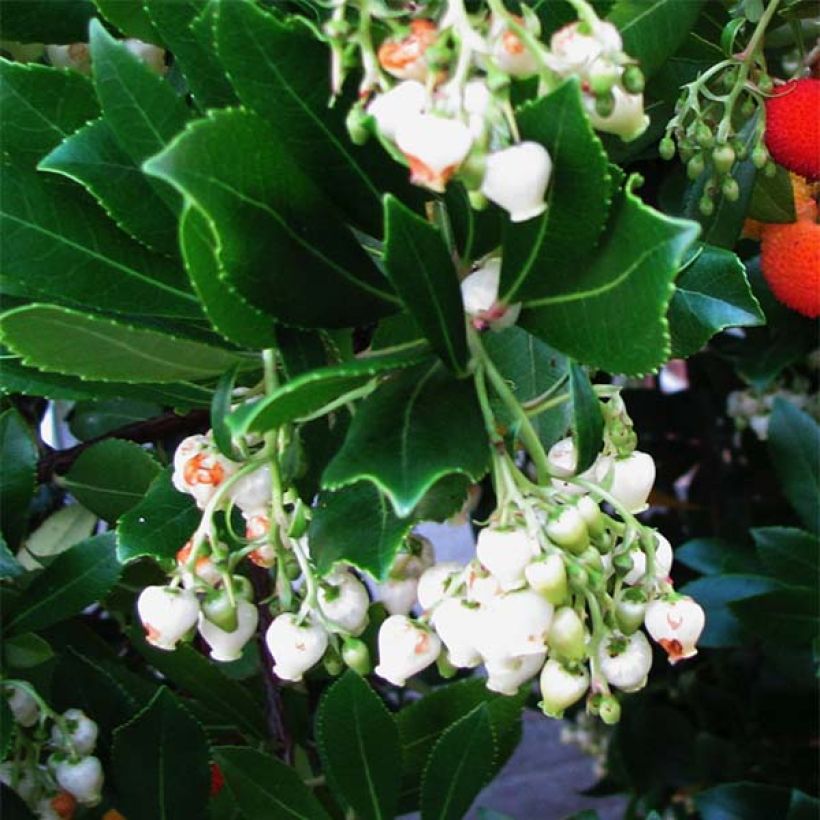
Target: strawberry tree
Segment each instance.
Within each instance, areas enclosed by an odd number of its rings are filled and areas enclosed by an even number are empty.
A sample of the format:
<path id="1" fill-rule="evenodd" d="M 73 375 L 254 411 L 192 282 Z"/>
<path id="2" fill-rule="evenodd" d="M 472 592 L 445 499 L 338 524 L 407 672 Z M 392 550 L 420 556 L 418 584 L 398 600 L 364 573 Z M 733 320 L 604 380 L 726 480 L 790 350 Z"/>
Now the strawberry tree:
<path id="1" fill-rule="evenodd" d="M 730 12 L 665 0 L 513 4 L 451 0 L 415 5 L 363 0 L 274 4 L 249 0 L 5 0 L 2 19 L 3 239 L 2 385 L 4 655 L 0 778 L 20 816 L 129 818 L 391 817 L 420 808 L 423 818 L 461 817 L 514 751 L 525 706 L 554 719 L 581 712 L 614 726 L 661 656 L 674 665 L 694 657 L 708 618 L 698 601 L 672 584 L 673 544 L 643 519 L 656 479 L 656 460 L 644 450 L 620 387 L 701 350 L 720 331 L 766 322 L 735 246 L 744 227 L 763 236 L 763 274 L 784 304 L 816 317 L 810 260 L 818 255 L 813 179 L 794 181 L 806 204 L 796 213 L 787 168 L 805 174 L 813 137 L 791 138 L 788 93 L 816 79 L 782 84 L 767 64 L 766 36 L 800 15 L 800 2 L 744 3 Z M 418 524 L 460 519 L 476 526 L 475 553 L 467 563 L 440 561 Z M 794 262 L 781 259 L 788 228 L 801 233 Z M 681 169 L 655 161 L 683 158 L 690 181 L 681 197 Z"/>

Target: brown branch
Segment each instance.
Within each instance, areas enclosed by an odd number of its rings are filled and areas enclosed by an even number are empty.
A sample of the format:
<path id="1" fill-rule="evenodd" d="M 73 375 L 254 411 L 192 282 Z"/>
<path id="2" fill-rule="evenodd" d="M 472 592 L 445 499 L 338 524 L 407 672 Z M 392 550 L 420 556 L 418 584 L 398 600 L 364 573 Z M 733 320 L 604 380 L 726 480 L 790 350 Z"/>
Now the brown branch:
<path id="1" fill-rule="evenodd" d="M 183 415 L 171 412 L 146 420 L 125 425 L 101 436 L 88 440 L 68 449 L 58 450 L 48 448 L 39 461 L 37 467 L 38 482 L 48 482 L 54 475 L 66 472 L 82 452 L 94 444 L 112 438 L 126 439 L 138 443 L 148 443 L 166 438 L 194 433 L 207 428 L 209 421 L 209 411 L 197 408 Z"/>

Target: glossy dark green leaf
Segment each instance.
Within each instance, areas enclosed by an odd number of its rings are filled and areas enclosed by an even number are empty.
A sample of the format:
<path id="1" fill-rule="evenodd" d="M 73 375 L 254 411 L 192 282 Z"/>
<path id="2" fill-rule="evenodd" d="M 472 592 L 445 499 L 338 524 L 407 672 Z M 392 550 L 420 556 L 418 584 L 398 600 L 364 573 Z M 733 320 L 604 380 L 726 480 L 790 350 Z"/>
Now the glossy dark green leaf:
<path id="1" fill-rule="evenodd" d="M 613 372 L 640 374 L 655 369 L 669 357 L 670 345 L 666 311 L 673 292 L 673 281 L 688 248 L 696 238 L 698 229 L 694 223 L 665 216 L 643 204 L 632 191 L 634 178 L 613 204 L 609 223 L 600 247 L 590 263 L 560 284 L 556 283 L 554 293 L 526 303 L 519 323 L 559 350 L 586 364 Z"/>
<path id="2" fill-rule="evenodd" d="M 681 45 L 697 19 L 706 0 L 688 0 L 682 3 L 677 0 L 617 0 L 607 16 L 608 20 L 617 26 L 623 39 L 625 52 L 635 59 L 646 76 L 650 78 Z"/>
<path id="3" fill-rule="evenodd" d="M 0 130 L 4 151 L 33 165 L 50 150 L 90 119 L 98 115 L 99 107 L 90 81 L 78 72 L 60 70 L 38 64 L 23 64 L 0 59 Z"/>
<path id="4" fill-rule="evenodd" d="M 102 16 L 126 36 L 136 38 L 149 43 L 162 43 L 154 29 L 149 16 L 144 6 L 140 0 L 92 0 Z"/>
<path id="5" fill-rule="evenodd" d="M 88 0 L 3 0 L 0 24 L 0 34 L 4 40 L 11 40 L 26 43 L 66 43 L 83 42 L 87 35 L 88 23 L 95 11 L 93 4 Z"/>
<path id="6" fill-rule="evenodd" d="M 345 327 L 368 322 L 395 310 L 396 300 L 386 281 L 326 200 L 286 153 L 266 122 L 248 110 L 211 111 L 208 117 L 193 124 L 165 150 L 143 165 L 147 172 L 169 182 L 208 217 L 218 239 L 219 261 L 226 277 L 252 304 L 289 324 L 306 327 Z"/>
<path id="7" fill-rule="evenodd" d="M 814 588 L 796 587 L 773 591 L 730 603 L 729 608 L 739 618 L 743 625 L 757 636 L 778 646 L 800 646 L 809 647 L 820 635 L 820 594 L 816 585 L 817 578 L 816 574 L 804 581 L 815 584 Z"/>
<path id="8" fill-rule="evenodd" d="M 20 576 L 26 571 L 22 565 L 17 561 L 14 555 L 9 549 L 4 538 L 0 534 L 0 580 L 12 579 Z"/>
<path id="9" fill-rule="evenodd" d="M 78 440 L 84 441 L 99 437 L 125 426 L 157 416 L 162 413 L 162 406 L 155 402 L 148 402 L 126 398 L 116 398 L 97 402 L 89 401 L 79 401 L 72 410 L 69 420 L 69 430 Z"/>
<path id="10" fill-rule="evenodd" d="M 468 264 L 480 258 L 501 245 L 502 219 L 500 210 L 495 208 L 487 208 L 481 211 L 476 210 L 470 203 L 466 189 L 459 182 L 451 181 L 444 196 L 451 231 L 461 261 Z"/>
<path id="11" fill-rule="evenodd" d="M 291 380 L 312 370 L 326 366 L 332 362 L 325 335 L 320 331 L 307 331 L 280 325 L 276 330 L 277 344 L 277 350 L 283 371 L 287 379 Z"/>
<path id="12" fill-rule="evenodd" d="M 228 425 L 235 435 L 267 431 L 290 421 L 305 419 L 350 392 L 365 385 L 379 374 L 410 367 L 430 357 L 426 348 L 422 346 L 414 350 L 383 356 L 364 357 L 353 361 L 309 371 L 287 382 L 264 398 L 239 408 L 227 419 Z"/>
<path id="13" fill-rule="evenodd" d="M 234 366 L 224 373 L 217 383 L 211 404 L 210 413 L 211 429 L 214 441 L 221 453 L 229 458 L 236 458 L 230 430 L 226 422 L 227 416 L 230 412 L 231 408 L 232 395 L 235 384 L 238 367 Z"/>
<path id="14" fill-rule="evenodd" d="M 243 747 L 225 747 L 214 749 L 214 760 L 219 766 L 245 820 L 270 820 L 274 818 L 297 818 L 301 820 L 328 820 L 329 816 L 320 803 L 294 770 L 277 759 L 254 749 Z"/>
<path id="15" fill-rule="evenodd" d="M 119 439 L 108 439 L 93 445 L 80 454 L 61 483 L 81 504 L 107 521 L 112 523 L 140 502 L 151 483 L 159 473 L 161 467 L 148 452 L 135 443 Z"/>
<path id="16" fill-rule="evenodd" d="M 219 720 L 252 737 L 263 737 L 266 732 L 264 709 L 240 682 L 227 677 L 219 667 L 189 645 L 182 645 L 172 652 L 157 649 L 151 646 L 139 635 L 132 633 L 132 643 L 148 662 L 176 685 L 191 695 Z"/>
<path id="17" fill-rule="evenodd" d="M 782 398 L 775 398 L 770 419 L 768 444 L 774 468 L 784 494 L 798 514 L 805 526 L 815 532 L 820 531 L 820 460 L 816 457 L 820 449 L 820 425 L 809 415 Z"/>
<path id="18" fill-rule="evenodd" d="M 752 529 L 751 533 L 759 556 L 767 571 L 780 581 L 797 585 L 809 585 L 817 580 L 820 569 L 820 542 L 816 535 L 791 527 L 764 527 Z"/>
<path id="19" fill-rule="evenodd" d="M 114 221 L 130 236 L 153 250 L 173 256 L 177 250 L 177 227 L 174 212 L 155 191 L 151 181 L 143 174 L 121 147 L 107 121 L 102 118 L 90 122 L 54 148 L 38 165 L 39 170 L 55 172 L 72 179 L 85 187 Z"/>
<path id="20" fill-rule="evenodd" d="M 790 223 L 795 221 L 796 216 L 793 189 L 789 173 L 783 166 L 777 165 L 775 174 L 771 177 L 765 174 L 758 175 L 752 190 L 747 218 L 753 219 L 768 223 Z"/>
<path id="21" fill-rule="evenodd" d="M 2 466 L 0 473 L 0 525 L 5 542 L 12 547 L 16 547 L 25 533 L 30 502 L 34 493 L 38 452 L 30 430 L 20 414 L 14 409 L 7 409 L 0 417 L 0 462 Z"/>
<path id="22" fill-rule="evenodd" d="M 206 735 L 200 724 L 170 691 L 162 687 L 148 705 L 129 722 L 115 731 L 112 755 L 112 774 L 118 797 L 118 806 L 130 820 L 203 820 L 209 793 L 209 753 Z"/>
<path id="23" fill-rule="evenodd" d="M 433 747 L 423 776 L 421 794 L 421 820 L 457 820 L 465 816 L 476 796 L 491 777 L 495 755 L 495 743 L 487 705 L 481 704 L 456 722 L 445 731 Z"/>
<path id="24" fill-rule="evenodd" d="M 0 334 L 4 344 L 22 357 L 22 363 L 47 371 L 79 376 L 83 378 L 138 383 L 158 383 L 215 377 L 240 359 L 228 351 L 197 342 L 52 305 L 33 304 L 0 315 Z"/>
<path id="25" fill-rule="evenodd" d="M 701 349 L 711 336 L 727 327 L 760 325 L 765 318 L 747 280 L 743 264 L 733 252 L 707 245 L 700 248 L 695 258 L 686 266 L 675 281 L 675 292 L 669 306 L 668 318 L 672 340 L 672 357 L 686 358 Z"/>
<path id="26" fill-rule="evenodd" d="M 0 219 L 4 250 L 3 288 L 5 293 L 30 299 L 39 298 L 86 308 L 140 315 L 197 318 L 202 314 L 183 271 L 169 259 L 152 253 L 119 230 L 88 195 L 71 182 L 49 174 L 37 173 L 6 163 L 2 170 L 2 193 Z"/>
<path id="27" fill-rule="evenodd" d="M 215 7 L 209 0 L 145 0 L 144 5 L 158 35 L 171 51 L 181 66 L 194 98 L 200 108 L 225 106 L 235 104 L 237 100 L 225 71 L 216 54 L 213 32 Z"/>
<path id="28" fill-rule="evenodd" d="M 55 556 L 63 552 L 81 541 L 90 537 L 97 523 L 97 516 L 80 504 L 73 503 L 59 509 L 43 521 L 24 541 L 25 550 L 34 563 L 45 565 Z"/>
<path id="29" fill-rule="evenodd" d="M 24 633 L 8 639 L 4 641 L 3 650 L 4 659 L 9 666 L 19 669 L 27 669 L 38 666 L 54 657 L 54 653 L 47 641 L 33 633 Z"/>
<path id="30" fill-rule="evenodd" d="M 587 469 L 595 460 L 602 447 L 604 426 L 601 405 L 593 389 L 588 375 L 584 369 L 573 362 L 569 368 L 569 383 L 572 405 L 572 419 L 573 437 L 577 455 L 576 472 L 580 473 Z"/>
<path id="31" fill-rule="evenodd" d="M 32 582 L 6 622 L 6 633 L 15 634 L 41 629 L 75 615 L 90 604 L 102 599 L 114 585 L 119 577 L 121 569 L 116 557 L 114 533 L 110 532 L 84 540 L 59 556 Z"/>
<path id="32" fill-rule="evenodd" d="M 433 349 L 452 371 L 461 374 L 465 371 L 469 358 L 466 336 L 464 311 L 454 261 L 439 230 L 389 194 L 385 199 L 385 267 L 390 280 L 419 327 L 423 330 Z"/>
<path id="33" fill-rule="evenodd" d="M 565 83 L 549 95 L 522 107 L 517 117 L 523 138 L 542 143 L 549 151 L 554 166 L 546 196 L 547 210 L 543 215 L 522 223 L 506 223 L 504 234 L 500 295 L 505 302 L 532 301 L 563 290 L 578 277 L 580 267 L 589 259 L 605 225 L 610 204 L 610 180 L 606 155 L 600 142 L 593 132 L 582 106 L 577 81 Z"/>
<path id="34" fill-rule="evenodd" d="M 476 481 L 482 477 L 488 466 L 489 450 L 486 433 L 472 384 L 454 379 L 439 365 L 422 365 L 397 374 L 382 385 L 361 404 L 352 422 L 344 444 L 323 474 L 323 487 L 335 489 L 364 480 L 371 481 L 389 496 L 398 515 L 407 516 L 425 494 L 443 475 L 461 472 Z"/>
<path id="35" fill-rule="evenodd" d="M 704 575 L 712 575 L 730 573 L 759 573 L 761 568 L 757 559 L 751 548 L 718 538 L 707 537 L 691 539 L 675 549 L 674 556 L 675 562 L 682 564 Z"/>
<path id="36" fill-rule="evenodd" d="M 188 204 L 184 209 L 179 226 L 179 241 L 186 268 L 193 287 L 200 299 L 204 311 L 215 330 L 227 339 L 241 346 L 260 349 L 275 346 L 275 336 L 273 319 L 247 302 L 220 274 L 215 235 L 206 217 L 194 205 Z"/>
<path id="37" fill-rule="evenodd" d="M 320 703 L 316 719 L 316 737 L 324 767 L 331 784 L 356 814 L 364 820 L 389 820 L 395 816 L 398 801 L 401 772 L 398 762 L 401 754 L 398 729 L 395 720 L 368 683 L 352 670 L 348 671 L 327 690 Z"/>
<path id="38" fill-rule="evenodd" d="M 173 558 L 191 536 L 199 522 L 201 516 L 191 496 L 177 491 L 171 482 L 172 468 L 170 467 L 161 472 L 148 489 L 143 500 L 119 520 L 117 528 L 117 553 L 120 561 L 124 563 L 142 556 L 151 556 L 157 558 Z"/>

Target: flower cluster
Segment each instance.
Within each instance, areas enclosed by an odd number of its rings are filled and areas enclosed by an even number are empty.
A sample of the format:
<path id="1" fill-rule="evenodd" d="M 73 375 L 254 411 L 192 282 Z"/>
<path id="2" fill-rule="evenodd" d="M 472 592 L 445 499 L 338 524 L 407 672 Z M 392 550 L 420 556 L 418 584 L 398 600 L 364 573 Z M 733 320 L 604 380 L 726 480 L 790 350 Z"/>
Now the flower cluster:
<path id="1" fill-rule="evenodd" d="M 16 792 L 40 820 L 72 820 L 78 807 L 92 807 L 100 803 L 104 777 L 100 760 L 94 755 L 98 734 L 97 724 L 78 708 L 71 708 L 60 714 L 51 709 L 30 685 L 24 681 L 6 680 L 2 685 L 7 704 L 12 714 L 18 739 L 15 748 L 19 750 L 14 759 L 0 763 L 0 781 Z"/>
<path id="2" fill-rule="evenodd" d="M 350 52 L 358 50 L 363 71 L 358 100 L 347 117 L 352 140 L 361 144 L 374 132 L 390 154 L 409 166 L 412 182 L 441 194 L 453 177 L 464 183 L 476 208 L 490 200 L 506 210 L 514 223 L 529 220 L 545 212 L 544 198 L 552 171 L 552 158 L 541 143 L 521 139 L 510 95 L 512 83 L 537 77 L 540 95 L 547 93 L 569 76 L 579 79 L 585 107 L 593 127 L 631 141 L 646 129 L 649 121 L 643 111 L 643 78 L 639 69 L 624 52 L 620 34 L 614 25 L 600 20 L 583 0 L 574 0 L 582 19 L 553 33 L 548 47 L 540 39 L 540 20 L 525 6 L 520 17 L 510 14 L 499 1 L 469 17 L 461 0 L 450 0 L 436 17 L 403 16 L 365 0 L 347 0 L 337 4 L 325 31 L 333 51 L 334 94 L 340 91 Z M 373 30 L 389 32 L 375 48 Z"/>

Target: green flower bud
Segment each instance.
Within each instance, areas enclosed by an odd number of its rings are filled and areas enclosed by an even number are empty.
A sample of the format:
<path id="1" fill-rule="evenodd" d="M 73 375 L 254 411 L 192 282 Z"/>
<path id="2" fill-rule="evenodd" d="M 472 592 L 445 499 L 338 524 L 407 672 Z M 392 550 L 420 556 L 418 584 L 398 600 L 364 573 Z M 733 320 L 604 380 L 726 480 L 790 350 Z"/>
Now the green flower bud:
<path id="1" fill-rule="evenodd" d="M 730 202 L 735 202 L 739 199 L 740 193 L 739 185 L 735 179 L 731 177 L 727 177 L 722 181 L 721 189 L 723 196 Z"/>
<path id="2" fill-rule="evenodd" d="M 674 142 L 671 137 L 665 136 L 661 141 L 659 145 L 659 153 L 662 159 L 667 160 L 671 160 L 675 155 L 675 147 Z"/>
<path id="3" fill-rule="evenodd" d="M 580 512 L 574 506 L 564 506 L 550 516 L 545 529 L 547 536 L 556 544 L 575 554 L 579 554 L 585 550 L 589 543 L 589 536 L 586 524 Z"/>
<path id="4" fill-rule="evenodd" d="M 703 148 L 712 148 L 715 143 L 715 137 L 711 128 L 705 123 L 701 122 L 697 126 L 695 133 L 695 141 Z"/>
<path id="5" fill-rule="evenodd" d="M 565 606 L 556 610 L 553 616 L 547 638 L 547 642 L 551 650 L 551 654 L 555 654 L 567 660 L 581 660 L 586 656 L 585 639 L 585 629 L 581 619 L 572 607 Z"/>
<path id="6" fill-rule="evenodd" d="M 342 646 L 342 659 L 347 666 L 363 676 L 367 675 L 371 670 L 371 663 L 369 650 L 364 642 L 357 638 L 346 638 Z"/>
<path id="7" fill-rule="evenodd" d="M 695 180 L 703 174 L 705 167 L 705 165 L 702 153 L 696 153 L 687 163 L 687 175 L 690 180 Z"/>
<path id="8" fill-rule="evenodd" d="M 628 93 L 633 94 L 639 94 L 644 90 L 645 84 L 645 79 L 642 70 L 635 64 L 626 66 L 621 79 L 624 90 Z"/>
<path id="9" fill-rule="evenodd" d="M 598 706 L 599 715 L 602 721 L 608 725 L 613 725 L 619 722 L 621 714 L 621 707 L 615 696 L 609 695 L 602 698 Z"/>
<path id="10" fill-rule="evenodd" d="M 253 587 L 249 579 L 240 575 L 233 575 L 233 581 L 235 597 L 243 599 L 252 602 L 254 601 L 254 592 Z"/>
<path id="11" fill-rule="evenodd" d="M 707 217 L 710 216 L 714 213 L 714 203 L 710 197 L 705 193 L 700 199 L 698 203 L 698 208 L 702 215 Z"/>
<path id="12" fill-rule="evenodd" d="M 567 568 L 567 572 L 570 588 L 573 592 L 582 593 L 586 592 L 589 584 L 589 573 L 582 567 L 575 565 L 571 565 Z"/>
<path id="13" fill-rule="evenodd" d="M 344 665 L 341 657 L 333 650 L 327 652 L 323 660 L 323 664 L 328 674 L 334 677 L 338 676 L 343 671 Z"/>
<path id="14" fill-rule="evenodd" d="M 727 144 L 723 144 L 716 147 L 713 152 L 712 158 L 716 171 L 720 174 L 728 174 L 735 162 L 735 153 L 732 147 Z"/>
<path id="15" fill-rule="evenodd" d="M 639 589 L 633 588 L 626 592 L 617 603 L 615 611 L 615 617 L 619 628 L 625 635 L 630 635 L 639 629 L 643 623 L 647 605 L 645 597 Z"/>
<path id="16" fill-rule="evenodd" d="M 761 73 L 757 80 L 757 88 L 764 94 L 770 94 L 773 90 L 774 84 L 769 74 Z"/>
<path id="17" fill-rule="evenodd" d="M 355 104 L 349 111 L 345 120 L 345 124 L 351 141 L 356 145 L 363 145 L 368 141 L 371 132 L 369 125 L 370 118 L 361 105 Z"/>
<path id="18" fill-rule="evenodd" d="M 228 594 L 223 588 L 219 590 L 213 590 L 207 594 L 201 603 L 201 610 L 205 618 L 226 632 L 232 632 L 236 630 L 238 623 L 236 607 L 232 606 Z"/>
<path id="19" fill-rule="evenodd" d="M 601 536 L 604 532 L 604 518 L 599 506 L 591 497 L 586 495 L 580 497 L 576 503 L 576 507 L 584 520 L 591 538 L 595 538 Z"/>
<path id="20" fill-rule="evenodd" d="M 751 159 L 754 166 L 759 170 L 763 169 L 766 164 L 769 160 L 769 155 L 767 150 L 762 143 L 755 146 L 755 147 L 752 151 Z"/>
<path id="21" fill-rule="evenodd" d="M 746 118 L 750 117 L 754 114 L 756 106 L 754 100 L 748 97 L 743 100 L 740 106 L 740 112 L 743 117 Z"/>
<path id="22" fill-rule="evenodd" d="M 775 163 L 769 160 L 763 167 L 763 172 L 764 176 L 768 178 L 772 178 L 776 175 L 777 171 L 777 167 Z"/>
<path id="23" fill-rule="evenodd" d="M 610 116 L 614 110 L 615 104 L 614 96 L 610 93 L 604 95 L 596 96 L 595 101 L 595 111 L 598 116 L 602 118 L 606 118 Z"/>

